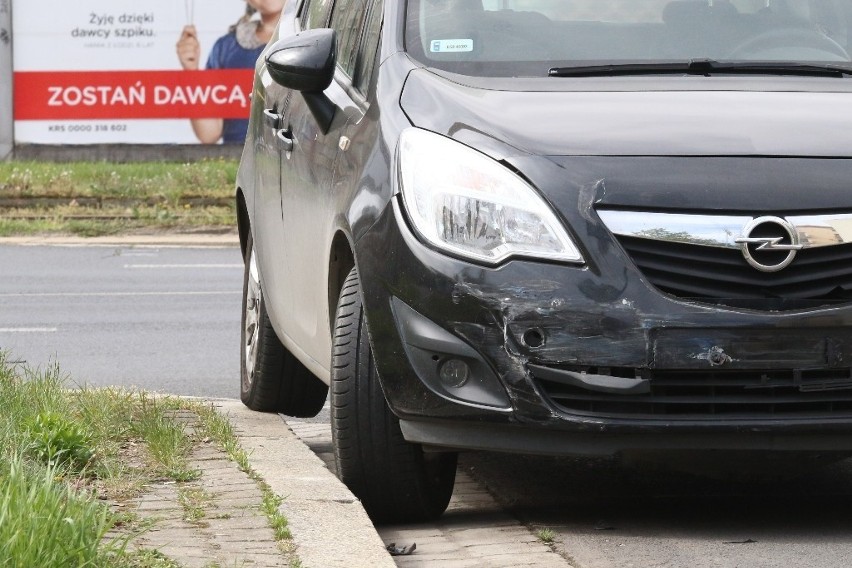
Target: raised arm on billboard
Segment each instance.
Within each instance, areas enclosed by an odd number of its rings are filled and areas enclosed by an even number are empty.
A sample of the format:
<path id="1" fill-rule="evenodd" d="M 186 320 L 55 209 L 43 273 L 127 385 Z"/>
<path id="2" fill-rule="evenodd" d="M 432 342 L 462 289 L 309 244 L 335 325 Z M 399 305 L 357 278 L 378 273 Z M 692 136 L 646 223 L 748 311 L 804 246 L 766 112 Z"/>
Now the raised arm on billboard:
<path id="1" fill-rule="evenodd" d="M 246 0 L 246 11 L 242 18 L 223 36 L 216 41 L 207 60 L 206 69 L 226 69 L 253 68 L 258 57 L 273 34 L 286 0 Z M 248 124 L 248 119 L 203 118 L 205 119 L 191 119 L 192 128 L 199 141 L 205 144 L 215 144 L 221 139 L 224 143 L 244 143 Z M 199 70 L 201 48 L 195 26 L 190 24 L 184 27 L 176 46 L 179 62 L 184 70 Z"/>

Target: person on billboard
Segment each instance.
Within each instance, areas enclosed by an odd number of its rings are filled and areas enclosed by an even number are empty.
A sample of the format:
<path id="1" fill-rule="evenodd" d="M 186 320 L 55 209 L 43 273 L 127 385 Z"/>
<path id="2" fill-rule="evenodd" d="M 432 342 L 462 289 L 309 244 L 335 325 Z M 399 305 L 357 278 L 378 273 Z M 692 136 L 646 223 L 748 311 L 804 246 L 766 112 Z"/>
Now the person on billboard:
<path id="1" fill-rule="evenodd" d="M 206 65 L 206 69 L 223 69 L 254 68 L 257 59 L 273 34 L 286 0 L 246 0 L 246 11 L 243 17 L 223 36 L 218 39 L 211 50 Z M 220 139 L 225 143 L 244 143 L 248 126 L 248 119 L 227 119 L 206 118 L 191 120 L 193 131 L 202 144 L 216 144 Z M 191 24 L 184 27 L 176 47 L 179 61 L 184 70 L 198 70 L 200 61 L 200 45 L 196 28 Z"/>

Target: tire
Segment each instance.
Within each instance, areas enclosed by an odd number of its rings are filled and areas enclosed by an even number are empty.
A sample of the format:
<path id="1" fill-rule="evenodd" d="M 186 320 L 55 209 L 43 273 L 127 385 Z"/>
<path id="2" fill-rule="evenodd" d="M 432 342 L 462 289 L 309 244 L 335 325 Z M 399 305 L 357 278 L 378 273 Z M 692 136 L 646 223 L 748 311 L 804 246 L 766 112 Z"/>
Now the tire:
<path id="1" fill-rule="evenodd" d="M 243 304 L 241 330 L 241 400 L 249 409 L 267 412 L 278 412 L 295 417 L 312 417 L 317 415 L 325 404 L 329 387 L 318 379 L 299 362 L 281 343 L 269 320 L 257 270 L 257 261 L 253 245 L 253 237 L 249 235 L 247 244 L 243 285 Z"/>
<path id="2" fill-rule="evenodd" d="M 337 307 L 331 379 L 331 419 L 333 446 L 338 476 L 361 501 L 374 523 L 427 521 L 439 517 L 445 510 L 452 494 L 457 462 L 457 453 L 425 453 L 420 445 L 406 442 L 402 435 L 397 417 L 391 412 L 382 391 L 369 342 L 367 326 L 362 305 L 360 284 L 357 269 L 353 268 L 344 283 Z"/>

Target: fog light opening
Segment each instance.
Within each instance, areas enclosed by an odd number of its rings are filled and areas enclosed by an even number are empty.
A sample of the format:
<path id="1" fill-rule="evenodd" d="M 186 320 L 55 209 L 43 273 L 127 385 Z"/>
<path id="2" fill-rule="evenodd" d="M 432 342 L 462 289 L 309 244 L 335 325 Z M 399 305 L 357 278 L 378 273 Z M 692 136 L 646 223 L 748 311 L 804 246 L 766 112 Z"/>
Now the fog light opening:
<path id="1" fill-rule="evenodd" d="M 525 345 L 531 348 L 537 348 L 542 347 L 545 343 L 545 336 L 542 330 L 537 328 L 533 328 L 526 331 L 523 335 L 522 339 Z"/>
<path id="2" fill-rule="evenodd" d="M 439 372 L 440 379 L 445 386 L 453 388 L 459 388 L 465 385 L 469 380 L 471 373 L 469 365 L 461 359 L 452 358 L 446 360 L 440 365 Z"/>

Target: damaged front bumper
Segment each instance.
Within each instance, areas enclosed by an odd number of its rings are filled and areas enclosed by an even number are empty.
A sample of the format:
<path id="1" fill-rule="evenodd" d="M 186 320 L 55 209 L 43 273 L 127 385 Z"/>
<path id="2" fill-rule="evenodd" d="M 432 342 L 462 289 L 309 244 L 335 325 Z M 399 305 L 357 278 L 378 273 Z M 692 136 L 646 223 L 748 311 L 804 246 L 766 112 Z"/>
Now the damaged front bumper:
<path id="1" fill-rule="evenodd" d="M 410 233 L 397 203 L 387 206 L 378 223 L 357 242 L 356 254 L 375 359 L 386 398 L 399 418 L 405 439 L 430 446 L 565 455 L 606 455 L 628 450 L 738 449 L 751 450 L 852 451 L 852 309 L 845 307 L 778 313 L 688 303 L 660 293 L 615 252 L 607 260 L 582 267 L 515 260 L 493 270 L 446 256 L 422 244 Z"/>

